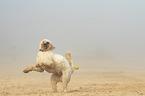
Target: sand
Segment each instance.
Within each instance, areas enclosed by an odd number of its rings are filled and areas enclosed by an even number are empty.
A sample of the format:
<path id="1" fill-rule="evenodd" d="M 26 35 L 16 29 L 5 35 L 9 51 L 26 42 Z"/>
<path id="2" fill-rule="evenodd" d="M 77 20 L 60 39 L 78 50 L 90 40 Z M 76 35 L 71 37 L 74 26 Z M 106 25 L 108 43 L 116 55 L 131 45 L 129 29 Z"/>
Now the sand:
<path id="1" fill-rule="evenodd" d="M 133 75 L 132 76 L 128 75 L 125 74 L 127 73 L 119 72 L 108 72 L 84 73 L 86 72 L 82 73 L 77 72 L 73 74 L 72 78 L 68 86 L 68 93 L 66 94 L 62 92 L 62 87 L 61 83 L 58 83 L 58 92 L 56 93 L 51 93 L 50 77 L 51 75 L 45 72 L 43 73 L 30 72 L 32 73 L 26 74 L 22 74 L 24 73 L 18 74 L 5 74 L 7 75 L 1 74 L 0 79 L 0 96 L 144 96 L 145 94 L 145 77 L 141 76 L 137 76 Z"/>

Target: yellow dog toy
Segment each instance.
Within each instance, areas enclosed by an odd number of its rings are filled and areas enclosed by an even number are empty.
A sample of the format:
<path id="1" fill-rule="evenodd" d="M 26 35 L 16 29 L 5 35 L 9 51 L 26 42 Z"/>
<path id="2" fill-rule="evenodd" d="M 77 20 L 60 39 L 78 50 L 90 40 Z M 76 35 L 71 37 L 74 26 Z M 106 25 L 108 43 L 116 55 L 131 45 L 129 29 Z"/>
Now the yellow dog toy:
<path id="1" fill-rule="evenodd" d="M 77 66 L 75 66 L 75 69 L 78 70 L 80 68 Z"/>

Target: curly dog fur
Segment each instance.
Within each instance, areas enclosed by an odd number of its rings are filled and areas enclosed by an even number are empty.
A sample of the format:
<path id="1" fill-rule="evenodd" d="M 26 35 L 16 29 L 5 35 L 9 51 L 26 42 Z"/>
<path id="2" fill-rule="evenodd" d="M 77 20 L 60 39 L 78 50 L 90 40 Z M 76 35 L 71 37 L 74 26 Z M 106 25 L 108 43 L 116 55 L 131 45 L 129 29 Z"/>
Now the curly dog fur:
<path id="1" fill-rule="evenodd" d="M 22 72 L 27 73 L 31 71 L 43 72 L 44 70 L 50 73 L 54 73 L 51 76 L 51 81 L 52 91 L 55 92 L 57 91 L 57 84 L 58 82 L 62 82 L 63 86 L 63 91 L 66 92 L 67 92 L 67 86 L 71 78 L 71 74 L 73 73 L 74 69 L 74 65 L 71 59 L 71 53 L 69 52 L 66 53 L 66 58 L 65 58 L 62 56 L 58 54 L 53 53 L 52 49 L 53 50 L 56 48 L 52 45 L 51 41 L 50 41 L 46 39 L 45 39 L 41 41 L 39 47 L 40 51 L 38 53 L 37 58 L 37 62 L 35 66 L 29 66 Z"/>

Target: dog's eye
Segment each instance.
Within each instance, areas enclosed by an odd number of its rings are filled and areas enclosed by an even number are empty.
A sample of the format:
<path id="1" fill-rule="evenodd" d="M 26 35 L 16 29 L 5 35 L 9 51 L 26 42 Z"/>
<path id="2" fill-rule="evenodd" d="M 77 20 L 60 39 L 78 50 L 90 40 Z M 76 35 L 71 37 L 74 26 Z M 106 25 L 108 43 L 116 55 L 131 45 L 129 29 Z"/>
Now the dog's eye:
<path id="1" fill-rule="evenodd" d="M 49 42 L 46 43 L 49 44 Z"/>

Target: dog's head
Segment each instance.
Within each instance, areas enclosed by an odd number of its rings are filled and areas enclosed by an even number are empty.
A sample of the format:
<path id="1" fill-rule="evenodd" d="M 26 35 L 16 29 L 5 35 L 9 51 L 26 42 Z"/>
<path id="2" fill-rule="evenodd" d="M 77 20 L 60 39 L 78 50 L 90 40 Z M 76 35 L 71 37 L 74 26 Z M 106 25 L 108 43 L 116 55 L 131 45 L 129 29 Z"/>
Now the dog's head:
<path id="1" fill-rule="evenodd" d="M 52 45 L 51 41 L 50 41 L 46 39 L 45 39 L 41 41 L 39 46 L 39 50 L 47 51 L 55 49 L 56 48 Z"/>

